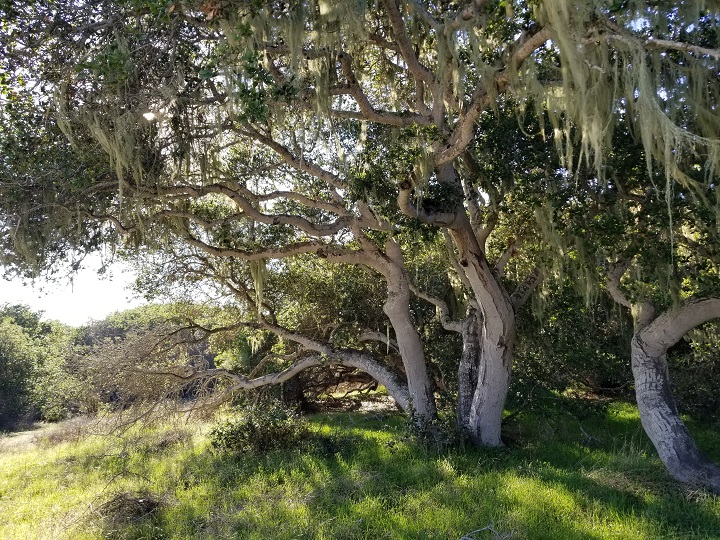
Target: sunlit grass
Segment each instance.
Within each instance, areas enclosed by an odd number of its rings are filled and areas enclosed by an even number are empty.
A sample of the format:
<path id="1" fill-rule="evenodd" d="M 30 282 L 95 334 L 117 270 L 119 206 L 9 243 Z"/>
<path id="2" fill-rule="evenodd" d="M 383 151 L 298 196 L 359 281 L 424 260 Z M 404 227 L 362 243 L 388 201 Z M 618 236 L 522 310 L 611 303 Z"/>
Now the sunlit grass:
<path id="1" fill-rule="evenodd" d="M 527 413 L 508 424 L 508 450 L 451 450 L 438 453 L 406 438 L 401 417 L 394 415 L 337 414 L 310 417 L 311 443 L 262 455 L 235 456 L 212 453 L 207 438 L 209 424 L 181 419 L 132 428 L 121 436 L 47 437 L 40 431 L 33 444 L 12 448 L 4 444 L 0 464 L 0 538 L 155 539 L 243 538 L 252 539 L 459 539 L 463 534 L 489 525 L 513 539 L 601 539 L 720 538 L 720 501 L 715 497 L 678 486 L 668 476 L 641 430 L 636 408 L 621 404 L 611 406 L 605 415 L 578 419 L 570 414 Z M 108 509 L 123 496 L 150 499 L 156 506 L 146 515 L 115 516 Z M 705 448 L 720 447 L 718 432 L 700 424 L 692 426 Z M 487 530 L 474 538 L 494 538 Z"/>

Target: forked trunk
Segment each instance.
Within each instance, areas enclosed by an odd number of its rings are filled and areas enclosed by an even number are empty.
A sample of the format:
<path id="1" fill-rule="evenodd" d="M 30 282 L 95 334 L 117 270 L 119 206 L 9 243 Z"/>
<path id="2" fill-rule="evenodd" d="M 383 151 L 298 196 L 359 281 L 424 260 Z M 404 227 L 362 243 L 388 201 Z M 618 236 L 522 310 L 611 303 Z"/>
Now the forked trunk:
<path id="1" fill-rule="evenodd" d="M 460 265 L 480 307 L 481 312 L 475 319 L 475 329 L 468 325 L 468 320 L 463 325 L 463 352 L 459 373 L 458 415 L 460 422 L 472 440 L 479 446 L 502 447 L 501 428 L 505 402 L 509 386 L 515 330 L 515 313 L 511 298 L 490 267 L 467 220 L 459 224 L 457 229 L 451 230 L 450 234 L 458 251 Z M 468 408 L 469 384 L 473 384 L 471 401 Z"/>
<path id="2" fill-rule="evenodd" d="M 703 486 L 720 494 L 720 468 L 711 462 L 701 454 L 679 414 L 671 390 L 665 351 L 659 355 L 648 353 L 646 345 L 637 335 L 632 342 L 632 367 L 635 384 L 637 402 L 643 427 L 671 475 L 678 480 L 689 484 Z"/>

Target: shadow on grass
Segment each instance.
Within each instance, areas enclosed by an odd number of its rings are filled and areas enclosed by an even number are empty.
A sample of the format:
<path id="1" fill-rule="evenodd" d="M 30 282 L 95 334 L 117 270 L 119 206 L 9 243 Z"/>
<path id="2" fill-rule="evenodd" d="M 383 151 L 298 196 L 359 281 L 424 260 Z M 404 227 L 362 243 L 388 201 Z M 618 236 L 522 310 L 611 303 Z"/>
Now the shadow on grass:
<path id="1" fill-rule="evenodd" d="M 215 454 L 201 449 L 187 454 L 159 484 L 174 503 L 158 510 L 152 517 L 153 532 L 156 538 L 339 539 L 458 539 L 465 533 L 490 525 L 515 539 L 696 538 L 720 538 L 720 504 L 714 498 L 695 499 L 672 482 L 654 456 L 648 452 L 646 441 L 637 436 L 637 421 L 625 413 L 584 421 L 584 430 L 598 432 L 598 448 L 582 447 L 581 432 L 568 418 L 557 418 L 548 430 L 531 417 L 521 420 L 524 432 L 511 449 L 452 451 L 437 455 L 405 439 L 397 417 L 380 417 L 358 413 L 313 418 L 313 435 L 296 446 L 260 455 Z M 132 530 L 118 531 L 124 538 L 132 538 Z M 544 429 L 549 440 L 537 436 Z"/>

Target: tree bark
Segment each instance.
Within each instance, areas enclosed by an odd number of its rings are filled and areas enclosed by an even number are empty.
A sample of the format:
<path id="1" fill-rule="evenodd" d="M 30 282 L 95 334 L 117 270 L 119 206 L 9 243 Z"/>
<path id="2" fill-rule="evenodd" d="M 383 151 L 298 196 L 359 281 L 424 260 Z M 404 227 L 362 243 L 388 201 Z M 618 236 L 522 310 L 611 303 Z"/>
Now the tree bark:
<path id="1" fill-rule="evenodd" d="M 645 343 L 637 335 L 632 342 L 632 367 L 635 384 L 637 402 L 643 427 L 671 475 L 679 481 L 694 485 L 701 485 L 720 494 L 720 468 L 703 456 L 679 415 L 671 390 L 667 363 L 665 353 L 659 356 L 648 354 Z"/>
<path id="2" fill-rule="evenodd" d="M 343 365 L 351 366 L 359 369 L 367 373 L 384 386 L 403 411 L 408 412 L 411 410 L 411 395 L 408 387 L 401 378 L 386 366 L 376 361 L 368 355 L 358 352 L 352 351 L 345 354 L 343 360 Z"/>
<path id="3" fill-rule="evenodd" d="M 437 417 L 436 405 L 432 385 L 428 374 L 423 345 L 410 313 L 410 298 L 411 294 L 409 280 L 405 270 L 402 253 L 399 245 L 391 239 L 386 243 L 386 251 L 390 260 L 385 277 L 387 285 L 387 298 L 383 308 L 393 327 L 406 374 L 411 402 L 410 406 L 414 421 L 421 425 L 427 424 Z"/>
<path id="4" fill-rule="evenodd" d="M 479 315 L 475 309 L 471 307 L 466 317 L 462 322 L 461 333 L 463 346 L 458 371 L 458 381 L 457 416 L 458 427 L 467 433 L 471 434 L 470 421 L 470 413 L 473 401 L 473 397 L 477 383 L 479 362 L 481 354 L 480 329 L 478 319 Z"/>
<path id="5" fill-rule="evenodd" d="M 510 381 L 513 348 L 515 337 L 515 310 L 509 294 L 494 274 L 465 215 L 465 220 L 460 215 L 455 228 L 449 231 L 458 252 L 460 264 L 480 306 L 481 316 L 477 318 L 477 333 L 467 332 L 462 335 L 471 341 L 464 344 L 464 355 L 479 352 L 479 357 L 473 361 L 463 358 L 462 369 L 467 370 L 474 363 L 477 367 L 477 374 L 470 408 L 465 426 L 471 439 L 480 446 L 498 447 L 503 445 L 501 434 L 503 412 Z M 461 408 L 458 413 L 462 416 L 466 412 Z M 461 407 L 466 408 L 468 403 L 464 401 Z"/>
<path id="6" fill-rule="evenodd" d="M 667 360 L 667 350 L 693 328 L 713 318 L 720 317 L 720 299 L 705 299 L 689 303 L 677 309 L 667 311 L 649 322 L 643 315 L 648 309 L 634 309 L 640 320 L 631 345 L 632 367 L 635 384 L 637 402 L 643 427 L 671 475 L 681 482 L 704 487 L 716 493 L 720 493 L 720 468 L 702 455 L 679 414 L 671 390 Z"/>
<path id="7" fill-rule="evenodd" d="M 503 446 L 501 431 L 504 407 L 510 383 L 514 336 L 506 334 L 499 339 L 493 339 L 483 338 L 478 370 L 478 376 L 469 417 L 469 425 L 470 435 L 474 442 L 480 446 L 497 447 Z"/>

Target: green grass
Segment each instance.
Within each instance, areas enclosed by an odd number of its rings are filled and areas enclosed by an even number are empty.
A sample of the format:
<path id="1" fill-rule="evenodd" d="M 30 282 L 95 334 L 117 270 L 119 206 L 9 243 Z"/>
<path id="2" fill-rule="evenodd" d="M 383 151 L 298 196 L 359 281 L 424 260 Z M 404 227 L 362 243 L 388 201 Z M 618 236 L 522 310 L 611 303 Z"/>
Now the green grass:
<path id="1" fill-rule="evenodd" d="M 39 431 L 32 444 L 14 446 L 0 437 L 0 539 L 66 538 L 202 539 L 459 539 L 463 534 L 492 524 L 494 529 L 513 539 L 609 539 L 720 538 L 720 499 L 676 485 L 665 471 L 640 428 L 636 408 L 625 404 L 614 404 L 602 415 L 583 415 L 582 423 L 569 412 L 526 413 L 510 422 L 505 433 L 510 447 L 500 450 L 459 449 L 439 452 L 412 443 L 404 434 L 402 417 L 395 415 L 336 414 L 311 416 L 312 443 L 259 456 L 213 454 L 206 437 L 211 424 L 177 418 L 158 424 L 133 427 L 121 436 L 66 434 L 61 426 L 54 432 Z M 705 425 L 689 424 L 707 453 L 720 462 L 720 434 Z M 496 538 L 489 530 L 473 538 Z"/>

